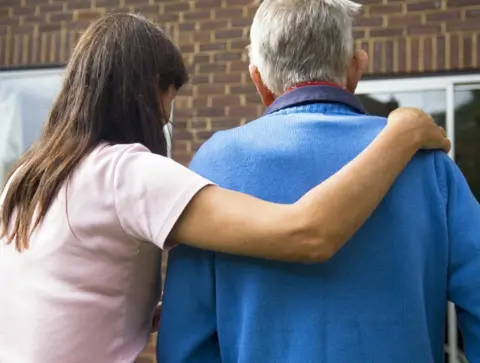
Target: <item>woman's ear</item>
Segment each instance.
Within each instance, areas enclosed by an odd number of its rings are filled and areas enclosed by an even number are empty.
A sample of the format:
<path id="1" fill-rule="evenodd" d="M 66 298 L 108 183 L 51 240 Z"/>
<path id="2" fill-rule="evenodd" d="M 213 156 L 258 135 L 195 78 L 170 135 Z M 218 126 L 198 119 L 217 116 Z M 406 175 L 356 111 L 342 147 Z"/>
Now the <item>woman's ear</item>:
<path id="1" fill-rule="evenodd" d="M 275 98 L 272 92 L 267 88 L 263 82 L 261 75 L 257 67 L 253 65 L 250 64 L 249 69 L 250 75 L 253 82 L 261 99 L 263 104 L 267 107 L 271 105 L 274 102 Z"/>

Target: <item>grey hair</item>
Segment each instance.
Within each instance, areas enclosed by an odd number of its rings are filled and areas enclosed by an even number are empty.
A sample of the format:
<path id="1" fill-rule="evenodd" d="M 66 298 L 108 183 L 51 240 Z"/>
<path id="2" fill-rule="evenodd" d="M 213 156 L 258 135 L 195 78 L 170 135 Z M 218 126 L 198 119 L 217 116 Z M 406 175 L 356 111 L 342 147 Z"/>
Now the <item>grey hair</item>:
<path id="1" fill-rule="evenodd" d="M 359 12 L 361 5 L 349 0 L 264 0 L 260 5 L 254 17 L 250 33 L 250 39 L 251 43 L 249 49 L 250 63 L 258 68 L 265 86 L 276 95 L 280 95 L 291 87 L 303 82 L 316 81 L 326 81 L 345 84 L 349 63 L 354 51 L 353 22 L 355 17 Z"/>

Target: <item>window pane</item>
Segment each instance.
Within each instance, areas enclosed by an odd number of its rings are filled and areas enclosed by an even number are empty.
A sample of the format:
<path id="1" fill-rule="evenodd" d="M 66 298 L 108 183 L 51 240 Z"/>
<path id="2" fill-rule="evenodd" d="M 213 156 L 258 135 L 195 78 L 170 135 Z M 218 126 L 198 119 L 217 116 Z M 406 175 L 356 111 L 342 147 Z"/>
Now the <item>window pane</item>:
<path id="1" fill-rule="evenodd" d="M 480 201 L 480 108 L 480 89 L 472 90 L 460 90 L 455 92 L 455 159 L 466 178 L 475 197 Z"/>
<path id="2" fill-rule="evenodd" d="M 403 106 L 420 108 L 431 115 L 439 125 L 445 127 L 445 115 L 446 117 L 445 103 L 446 95 L 444 90 L 431 90 L 427 91 L 419 91 L 391 93 L 383 93 L 363 95 L 358 95 L 358 97 L 368 112 L 373 115 L 388 117 L 389 113 L 399 107 Z"/>
<path id="3" fill-rule="evenodd" d="M 63 70 L 39 71 L 7 72 L 0 73 L 0 113 L 1 117 L 0 128 L 0 188 L 3 184 L 12 166 L 23 152 L 29 147 L 37 137 L 55 99 L 60 89 L 62 80 Z"/>

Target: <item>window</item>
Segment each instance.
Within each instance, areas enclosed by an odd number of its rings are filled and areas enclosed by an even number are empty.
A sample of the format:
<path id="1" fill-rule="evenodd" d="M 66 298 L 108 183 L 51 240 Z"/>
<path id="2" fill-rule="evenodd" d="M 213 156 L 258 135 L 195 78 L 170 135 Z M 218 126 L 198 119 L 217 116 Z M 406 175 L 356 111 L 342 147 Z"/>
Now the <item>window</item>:
<path id="1" fill-rule="evenodd" d="M 11 167 L 22 153 L 29 147 L 40 133 L 42 126 L 48 115 L 53 102 L 61 87 L 63 69 L 55 69 L 51 70 L 40 70 L 10 71 L 0 72 L 0 113 L 1 117 L 0 128 L 0 186 L 3 186 Z"/>
<path id="2" fill-rule="evenodd" d="M 0 72 L 0 113 L 1 117 L 0 128 L 0 188 L 3 186 L 11 168 L 23 152 L 31 146 L 33 142 L 40 134 L 42 127 L 48 116 L 53 103 L 61 88 L 64 72 L 63 67 L 58 69 L 38 70 L 4 71 Z M 171 122 L 165 129 L 169 153 L 171 157 L 171 140 L 174 106 L 173 102 L 170 118 Z"/>
<path id="3" fill-rule="evenodd" d="M 457 163 L 465 175 L 476 198 L 480 201 L 480 144 L 476 141 L 480 135 L 480 74 L 474 75 L 417 78 L 413 79 L 398 79 L 361 82 L 357 92 L 366 109 L 372 114 L 386 116 L 395 108 L 400 106 L 419 107 L 431 114 L 437 123 L 446 128 L 448 134 L 452 141 L 453 147 L 450 155 Z"/>
<path id="4" fill-rule="evenodd" d="M 381 80 L 364 81 L 360 83 L 357 92 L 358 96 L 369 113 L 386 117 L 391 111 L 400 106 L 418 107 L 431 114 L 437 123 L 446 128 L 447 133 L 452 141 L 452 148 L 450 155 L 457 163 L 465 176 L 475 197 L 480 201 L 480 145 L 478 141 L 480 137 L 480 74 L 468 75 Z M 446 354 L 449 362 L 465 362 L 462 351 L 463 345 L 460 333 L 457 328 L 454 306 L 449 303 L 448 314 Z"/>

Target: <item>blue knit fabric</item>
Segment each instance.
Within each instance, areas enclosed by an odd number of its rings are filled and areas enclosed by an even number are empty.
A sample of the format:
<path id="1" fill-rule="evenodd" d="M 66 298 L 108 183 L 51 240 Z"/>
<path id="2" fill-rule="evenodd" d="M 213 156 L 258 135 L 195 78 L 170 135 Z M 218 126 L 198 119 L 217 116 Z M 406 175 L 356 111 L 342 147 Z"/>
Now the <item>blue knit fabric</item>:
<path id="1" fill-rule="evenodd" d="M 209 252 L 182 246 L 173 250 L 169 260 L 157 354 L 160 363 L 442 363 L 447 298 L 459 306 L 459 320 L 464 336 L 470 363 L 480 363 L 480 208 L 457 166 L 442 152 L 420 152 L 411 162 L 378 208 L 364 226 L 331 261 L 321 264 L 280 263 Z M 191 164 L 193 170 L 224 187 L 247 193 L 266 200 L 281 203 L 292 203 L 317 184 L 332 175 L 364 149 L 385 125 L 386 119 L 361 114 L 347 105 L 336 103 L 317 103 L 286 108 L 235 129 L 217 133 L 200 149 Z"/>

